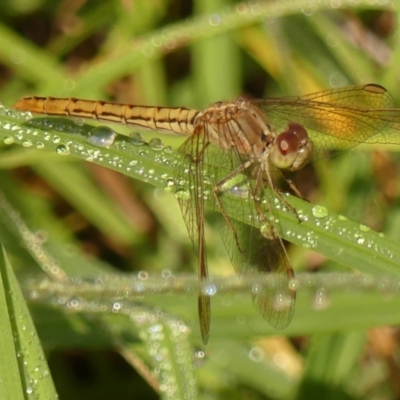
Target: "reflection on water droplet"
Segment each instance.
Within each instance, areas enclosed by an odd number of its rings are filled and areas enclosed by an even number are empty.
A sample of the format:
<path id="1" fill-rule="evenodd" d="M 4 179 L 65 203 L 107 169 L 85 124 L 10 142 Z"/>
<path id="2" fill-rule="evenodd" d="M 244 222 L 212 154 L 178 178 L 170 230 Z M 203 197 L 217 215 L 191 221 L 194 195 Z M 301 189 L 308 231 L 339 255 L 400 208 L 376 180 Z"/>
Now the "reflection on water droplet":
<path id="1" fill-rule="evenodd" d="M 317 218 L 324 218 L 328 216 L 328 211 L 326 207 L 318 205 L 315 205 L 312 209 L 312 214 Z"/>
<path id="2" fill-rule="evenodd" d="M 163 143 L 162 142 L 159 138 L 154 138 L 150 140 L 149 143 L 150 148 L 156 151 L 162 150 L 164 147 Z"/>
<path id="3" fill-rule="evenodd" d="M 175 196 L 180 200 L 189 200 L 190 198 L 190 193 L 187 189 L 181 188 L 180 188 L 175 192 Z"/>
<path id="4" fill-rule="evenodd" d="M 136 132 L 135 132 L 130 135 L 129 143 L 133 145 L 144 145 L 145 143 L 145 141 L 143 137 L 140 133 Z"/>
<path id="5" fill-rule="evenodd" d="M 274 235 L 273 234 L 271 226 L 267 223 L 265 223 L 260 226 L 260 233 L 266 238 L 270 240 L 272 240 Z"/>
<path id="6" fill-rule="evenodd" d="M 94 145 L 104 147 L 108 147 L 112 145 L 117 135 L 115 131 L 108 127 L 102 126 L 101 126 L 93 128 L 89 133 L 89 137 L 87 139 L 88 142 Z"/>
<path id="7" fill-rule="evenodd" d="M 361 231 L 366 232 L 370 231 L 370 228 L 367 226 L 362 224 L 361 223 L 359 227 Z"/>
<path id="8" fill-rule="evenodd" d="M 293 291 L 294 291 L 298 290 L 300 286 L 300 282 L 296 278 L 292 278 L 292 280 L 291 278 L 288 284 L 289 289 Z"/>
<path id="9" fill-rule="evenodd" d="M 148 273 L 145 271 L 140 271 L 138 274 L 138 278 L 142 280 L 146 280 L 148 277 Z"/>
<path id="10" fill-rule="evenodd" d="M 66 155 L 70 154 L 70 150 L 68 146 L 63 144 L 61 144 L 57 146 L 56 149 L 57 154 L 62 155 Z"/>
<path id="11" fill-rule="evenodd" d="M 14 143 L 14 138 L 11 136 L 6 136 L 3 140 L 6 145 L 9 145 Z"/>
<path id="12" fill-rule="evenodd" d="M 257 347 L 252 347 L 249 352 L 249 356 L 252 361 L 256 362 L 260 362 L 265 358 L 265 354 L 264 350 L 260 347 L 259 347 L 255 346 Z"/>
<path id="13" fill-rule="evenodd" d="M 357 244 L 362 245 L 364 244 L 365 240 L 366 239 L 362 236 L 357 236 L 356 238 Z"/>
<path id="14" fill-rule="evenodd" d="M 197 351 L 195 353 L 195 358 L 198 359 L 203 359 L 205 356 L 205 352 L 201 350 Z"/>
<path id="15" fill-rule="evenodd" d="M 347 221 L 348 220 L 347 217 L 343 216 L 344 215 L 339 215 L 338 218 L 340 221 Z"/>
<path id="16" fill-rule="evenodd" d="M 172 192 L 175 185 L 175 180 L 171 178 L 167 178 L 165 182 L 166 184 L 164 188 L 166 191 L 171 192 Z"/>
<path id="17" fill-rule="evenodd" d="M 273 308 L 278 311 L 284 311 L 288 309 L 292 306 L 293 300 L 293 298 L 290 292 L 285 291 L 283 292 L 279 291 L 275 294 L 273 302 Z"/>
<path id="18" fill-rule="evenodd" d="M 251 289 L 252 293 L 256 294 L 261 293 L 262 289 L 262 286 L 259 284 L 253 284 Z"/>
<path id="19" fill-rule="evenodd" d="M 171 278 L 173 275 L 171 271 L 167 269 L 165 269 L 161 271 L 161 276 L 164 278 Z"/>
<path id="20" fill-rule="evenodd" d="M 209 296 L 212 296 L 216 294 L 217 293 L 217 289 L 216 285 L 212 284 L 208 284 L 203 288 L 202 292 L 206 295 Z"/>
<path id="21" fill-rule="evenodd" d="M 75 117 L 73 120 L 74 123 L 79 126 L 83 126 L 85 123 L 85 122 L 84 118 Z"/>
<path id="22" fill-rule="evenodd" d="M 26 139 L 22 141 L 22 146 L 28 148 L 28 147 L 32 147 L 33 145 L 33 144 L 30 140 Z"/>
<path id="23" fill-rule="evenodd" d="M 313 300 L 313 307 L 318 310 L 322 310 L 327 308 L 330 304 L 331 303 L 330 298 L 326 289 L 324 288 L 320 288 L 316 290 Z"/>
<path id="24" fill-rule="evenodd" d="M 209 22 L 211 26 L 217 26 L 221 23 L 221 19 L 220 15 L 216 14 L 212 15 L 209 19 Z"/>

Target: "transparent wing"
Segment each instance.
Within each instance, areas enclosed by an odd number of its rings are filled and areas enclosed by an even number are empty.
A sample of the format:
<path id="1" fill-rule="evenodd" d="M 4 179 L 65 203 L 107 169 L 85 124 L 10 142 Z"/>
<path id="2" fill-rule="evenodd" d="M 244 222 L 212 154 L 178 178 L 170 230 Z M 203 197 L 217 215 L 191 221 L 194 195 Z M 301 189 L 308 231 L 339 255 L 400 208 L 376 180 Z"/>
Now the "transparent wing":
<path id="1" fill-rule="evenodd" d="M 278 132 L 284 129 L 285 124 L 289 121 L 297 122 L 306 128 L 315 145 L 312 160 L 314 161 L 327 156 L 333 150 L 342 150 L 350 148 L 360 143 L 383 143 L 400 144 L 400 114 L 399 109 L 394 108 L 394 103 L 392 97 L 383 87 L 373 84 L 368 84 L 328 90 L 299 97 L 275 98 L 250 101 L 264 112 L 272 125 Z"/>
<path id="2" fill-rule="evenodd" d="M 204 166 L 204 150 L 207 145 L 207 137 L 204 130 L 204 125 L 199 124 L 196 128 L 192 136 L 187 139 L 178 150 L 179 154 L 175 171 L 176 179 L 177 183 L 183 179 L 187 182 L 182 188 L 177 190 L 177 197 L 190 238 L 192 242 L 194 251 L 198 258 L 198 275 L 200 280 L 208 280 L 208 272 L 204 226 L 204 180 L 202 179 Z M 198 307 L 200 327 L 203 343 L 206 344 L 209 336 L 211 311 L 210 297 L 200 292 L 198 298 Z"/>
<path id="3" fill-rule="evenodd" d="M 276 220 L 273 207 L 270 207 L 261 174 L 257 183 L 248 176 L 250 171 L 243 169 L 243 161 L 235 150 L 225 151 L 210 144 L 205 150 L 204 157 L 204 165 L 206 169 L 206 175 L 212 182 L 213 187 L 223 181 L 224 183 L 215 194 L 219 198 L 216 199 L 212 190 L 207 201 L 219 204 L 222 214 L 221 234 L 227 251 L 236 272 L 240 275 L 258 276 L 256 274 L 274 274 L 276 286 L 272 291 L 260 285 L 253 286 L 253 296 L 255 304 L 264 318 L 273 326 L 278 329 L 284 329 L 292 319 L 295 303 L 295 293 L 288 288 L 288 278 L 293 277 L 293 270 L 276 226 L 272 221 Z M 259 221 L 263 228 L 263 235 L 258 228 L 241 222 L 233 217 L 237 216 L 249 221 Z M 260 200 L 265 202 L 266 206 L 261 207 Z M 227 182 L 226 176 L 231 177 Z M 232 174 L 232 170 L 237 172 Z"/>

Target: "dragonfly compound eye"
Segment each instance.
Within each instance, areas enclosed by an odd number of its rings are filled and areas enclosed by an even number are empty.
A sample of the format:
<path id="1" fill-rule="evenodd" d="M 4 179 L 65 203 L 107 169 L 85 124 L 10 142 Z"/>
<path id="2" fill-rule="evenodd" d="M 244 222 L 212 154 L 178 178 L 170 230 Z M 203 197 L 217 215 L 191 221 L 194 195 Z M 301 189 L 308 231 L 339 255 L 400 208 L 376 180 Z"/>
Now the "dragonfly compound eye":
<path id="1" fill-rule="evenodd" d="M 312 142 L 308 138 L 307 130 L 301 125 L 293 122 L 289 122 L 287 130 L 281 133 L 276 137 L 275 142 L 271 149 L 270 158 L 272 164 L 280 169 L 296 170 L 302 168 L 310 159 L 312 148 Z"/>

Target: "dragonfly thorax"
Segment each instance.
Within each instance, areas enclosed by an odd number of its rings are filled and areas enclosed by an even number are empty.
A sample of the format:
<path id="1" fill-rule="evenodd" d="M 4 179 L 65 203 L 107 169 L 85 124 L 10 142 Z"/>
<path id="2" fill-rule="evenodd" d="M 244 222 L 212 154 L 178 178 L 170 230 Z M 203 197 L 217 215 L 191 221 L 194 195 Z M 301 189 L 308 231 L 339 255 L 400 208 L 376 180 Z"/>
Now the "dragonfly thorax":
<path id="1" fill-rule="evenodd" d="M 240 155 L 257 159 L 261 157 L 265 151 L 274 141 L 275 137 L 266 118 L 257 107 L 247 101 L 239 98 L 233 102 L 227 103 L 216 103 L 205 111 L 198 119 L 203 123 L 207 133 L 209 142 L 214 145 L 225 150 L 230 150 L 235 149 Z"/>

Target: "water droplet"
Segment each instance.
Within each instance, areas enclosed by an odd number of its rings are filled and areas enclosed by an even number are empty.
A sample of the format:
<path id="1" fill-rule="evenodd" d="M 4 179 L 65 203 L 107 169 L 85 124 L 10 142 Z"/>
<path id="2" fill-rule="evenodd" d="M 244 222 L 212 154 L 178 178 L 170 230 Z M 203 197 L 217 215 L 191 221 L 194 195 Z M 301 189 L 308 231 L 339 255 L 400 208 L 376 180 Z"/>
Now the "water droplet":
<path id="1" fill-rule="evenodd" d="M 319 310 L 326 309 L 330 304 L 330 298 L 326 289 L 324 288 L 320 288 L 316 290 L 313 301 L 313 306 L 314 308 Z"/>
<path id="2" fill-rule="evenodd" d="M 10 145 L 14 143 L 14 138 L 11 136 L 6 136 L 3 141 L 5 141 L 3 142 L 7 145 Z"/>
<path id="3" fill-rule="evenodd" d="M 189 200 L 191 196 L 190 197 L 190 193 L 187 189 L 181 188 L 179 188 L 175 193 L 175 195 L 178 199 L 183 200 Z"/>
<path id="4" fill-rule="evenodd" d="M 142 280 L 146 280 L 148 277 L 148 273 L 145 271 L 140 271 L 138 274 L 138 278 Z"/>
<path id="5" fill-rule="evenodd" d="M 299 289 L 300 285 L 300 283 L 297 278 L 293 278 L 289 280 L 288 286 L 291 291 L 295 291 Z"/>
<path id="6" fill-rule="evenodd" d="M 61 144 L 57 146 L 56 149 L 57 154 L 62 155 L 66 155 L 70 154 L 70 150 L 68 146 L 63 144 Z"/>
<path id="7" fill-rule="evenodd" d="M 357 235 L 356 238 L 357 244 L 362 245 L 364 244 L 365 240 L 366 239 L 362 236 Z"/>
<path id="8" fill-rule="evenodd" d="M 159 138 L 152 138 L 149 142 L 149 144 L 150 148 L 156 151 L 159 151 L 163 149 L 164 147 L 164 146 L 162 142 Z"/>
<path id="9" fill-rule="evenodd" d="M 216 26 L 220 25 L 221 21 L 221 16 L 217 14 L 212 15 L 209 19 L 209 22 L 211 26 Z"/>
<path id="10" fill-rule="evenodd" d="M 73 120 L 74 123 L 79 126 L 84 126 L 85 123 L 85 119 L 83 118 L 75 117 Z"/>
<path id="11" fill-rule="evenodd" d="M 342 215 L 339 215 L 338 218 L 340 221 L 347 221 L 348 219 L 348 218 Z"/>
<path id="12" fill-rule="evenodd" d="M 97 146 L 106 147 L 108 147 L 112 145 L 117 135 L 115 131 L 108 127 L 102 126 L 92 128 L 89 134 L 90 135 L 87 139 L 88 142 Z"/>
<path id="13" fill-rule="evenodd" d="M 202 292 L 206 295 L 209 296 L 212 296 L 216 294 L 217 293 L 217 289 L 216 285 L 212 284 L 208 284 L 203 288 Z"/>
<path id="14" fill-rule="evenodd" d="M 36 147 L 38 149 L 43 149 L 45 147 L 44 143 L 40 142 L 37 142 Z"/>
<path id="15" fill-rule="evenodd" d="M 273 233 L 271 226 L 267 223 L 263 223 L 260 227 L 260 233 L 266 238 L 270 240 L 272 240 L 274 236 Z"/>
<path id="16" fill-rule="evenodd" d="M 366 232 L 370 231 L 370 228 L 367 226 L 362 224 L 361 223 L 359 227 L 361 231 Z"/>
<path id="17" fill-rule="evenodd" d="M 290 292 L 286 291 L 279 291 L 275 293 L 275 294 L 273 302 L 273 308 L 278 311 L 284 311 L 288 309 L 292 306 L 293 301 L 293 297 Z"/>
<path id="18" fill-rule="evenodd" d="M 265 354 L 264 350 L 260 347 L 259 347 L 255 346 L 257 347 L 252 347 L 249 352 L 249 357 L 252 361 L 256 362 L 260 362 L 265 358 Z"/>
<path id="19" fill-rule="evenodd" d="M 61 140 L 59 136 L 55 135 L 53 138 L 53 140 L 52 140 L 54 144 L 56 144 L 60 143 Z"/>
<path id="20" fill-rule="evenodd" d="M 196 351 L 194 355 L 196 359 L 200 360 L 204 359 L 206 355 L 204 351 L 202 350 L 198 350 L 200 351 Z"/>
<path id="21" fill-rule="evenodd" d="M 131 134 L 129 141 L 130 144 L 140 146 L 140 145 L 144 145 L 146 143 L 143 137 L 140 133 L 136 132 L 133 132 L 135 133 Z"/>
<path id="22" fill-rule="evenodd" d="M 324 218 L 328 216 L 328 211 L 326 207 L 318 205 L 315 205 L 312 209 L 312 214 L 317 218 Z"/>
<path id="23" fill-rule="evenodd" d="M 28 139 L 26 139 L 22 141 L 22 146 L 28 148 L 33 146 L 33 143 Z"/>
<path id="24" fill-rule="evenodd" d="M 167 178 L 166 180 L 166 184 L 164 188 L 164 190 L 169 191 L 167 192 L 172 192 L 175 185 L 175 180 L 171 178 Z"/>
<path id="25" fill-rule="evenodd" d="M 163 269 L 165 270 L 162 270 L 161 275 L 163 278 L 171 278 L 173 275 L 171 271 L 167 269 Z"/>

